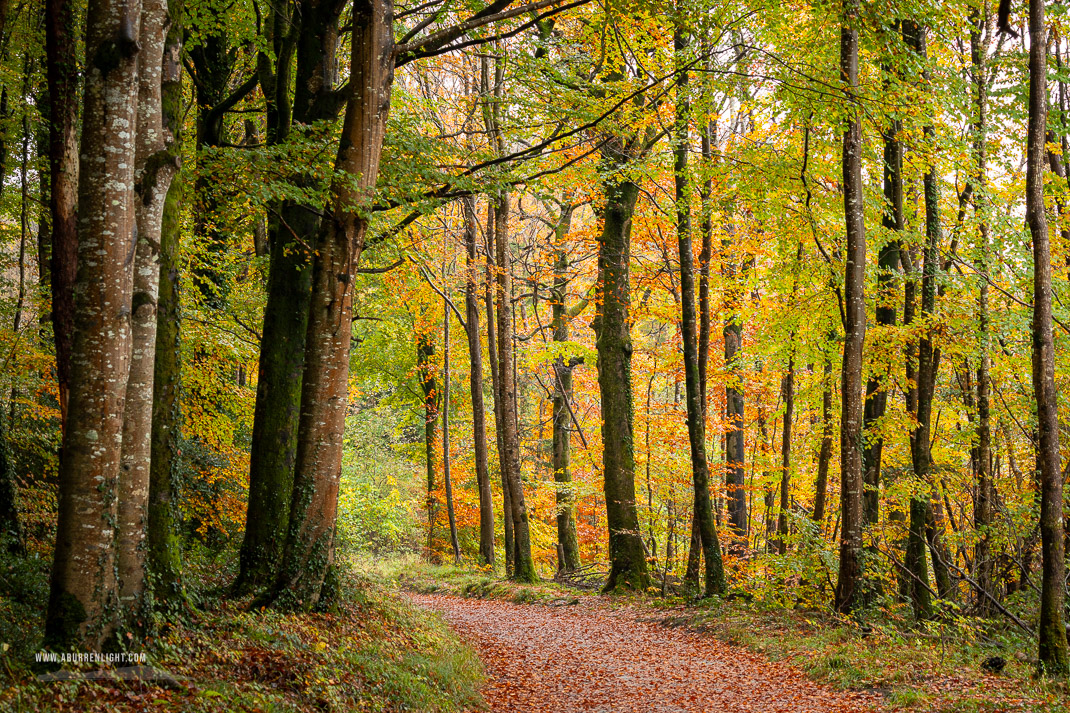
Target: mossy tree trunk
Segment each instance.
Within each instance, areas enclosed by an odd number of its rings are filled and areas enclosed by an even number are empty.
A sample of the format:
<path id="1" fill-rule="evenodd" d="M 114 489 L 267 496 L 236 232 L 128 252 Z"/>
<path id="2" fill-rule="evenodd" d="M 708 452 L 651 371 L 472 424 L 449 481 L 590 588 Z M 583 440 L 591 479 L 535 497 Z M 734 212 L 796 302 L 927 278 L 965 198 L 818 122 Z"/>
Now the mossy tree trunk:
<path id="1" fill-rule="evenodd" d="M 311 249 L 321 228 L 320 211 L 316 206 L 282 200 L 268 225 L 269 267 L 250 455 L 249 497 L 236 591 L 270 585 L 276 573 L 288 527 L 296 453 L 311 287 Z M 345 4 L 339 0 L 305 0 L 295 14 L 283 3 L 273 6 L 268 25 L 276 55 L 273 71 L 268 57 L 259 58 L 259 80 L 267 101 L 267 140 L 270 145 L 282 144 L 292 131 L 292 122 L 302 126 L 336 119 L 344 103 L 333 92 L 338 79 L 336 57 L 339 39 L 339 18 Z M 290 58 L 294 55 L 294 99 L 290 104 Z M 308 175 L 294 178 L 299 187 L 310 187 L 315 180 Z"/>
<path id="2" fill-rule="evenodd" d="M 632 219 L 640 186 L 620 173 L 629 156 L 629 148 L 619 137 L 610 137 L 602 151 L 602 163 L 607 172 L 602 184 L 605 201 L 602 230 L 598 240 L 599 309 L 595 322 L 599 388 L 602 410 L 603 468 L 611 569 L 603 590 L 608 592 L 629 589 L 644 591 L 651 584 L 640 532 L 635 497 L 634 468 L 634 414 L 631 361 L 633 348 L 630 331 L 630 246 Z"/>
<path id="3" fill-rule="evenodd" d="M 316 243 L 299 432 L 289 530 L 278 580 L 274 589 L 274 604 L 283 608 L 309 610 L 319 602 L 323 583 L 334 556 L 335 529 L 347 399 L 354 279 L 368 223 L 360 210 L 371 200 L 377 178 L 393 80 L 393 6 L 390 0 L 358 0 L 353 6 L 350 80 L 354 89 L 347 102 L 331 191 L 331 210 L 328 219 L 324 220 Z"/>

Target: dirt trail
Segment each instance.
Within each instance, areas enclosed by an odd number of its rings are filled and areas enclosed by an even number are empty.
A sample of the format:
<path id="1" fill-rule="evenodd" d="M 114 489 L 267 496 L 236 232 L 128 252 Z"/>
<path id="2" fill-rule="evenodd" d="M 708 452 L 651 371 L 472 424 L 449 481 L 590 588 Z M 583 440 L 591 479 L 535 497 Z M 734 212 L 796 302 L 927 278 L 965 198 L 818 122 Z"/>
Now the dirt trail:
<path id="1" fill-rule="evenodd" d="M 876 696 L 835 691 L 812 682 L 790 667 L 684 629 L 663 626 L 651 612 L 630 608 L 611 609 L 595 600 L 570 606 L 521 605 L 492 600 L 410 594 L 416 604 L 441 613 L 457 632 L 477 649 L 485 667 L 488 680 L 482 692 L 493 711 L 504 713 L 642 712 L 647 713 L 717 712 L 839 712 L 876 710 Z"/>

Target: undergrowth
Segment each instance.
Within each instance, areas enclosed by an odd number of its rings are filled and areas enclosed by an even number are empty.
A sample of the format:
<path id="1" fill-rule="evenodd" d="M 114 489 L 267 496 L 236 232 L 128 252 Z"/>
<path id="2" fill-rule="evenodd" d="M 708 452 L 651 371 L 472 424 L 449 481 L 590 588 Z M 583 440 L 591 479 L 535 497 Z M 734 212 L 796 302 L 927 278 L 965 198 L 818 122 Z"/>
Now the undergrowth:
<path id="1" fill-rule="evenodd" d="M 18 629 L 17 615 L 28 633 L 4 651 L 0 710 L 7 711 L 218 711 L 291 711 L 295 713 L 318 711 L 463 711 L 483 708 L 478 691 L 482 669 L 476 655 L 436 616 L 414 607 L 376 582 L 345 567 L 336 601 L 324 611 L 311 614 L 284 614 L 266 609 L 247 611 L 247 599 L 236 603 L 221 596 L 230 564 L 228 556 L 219 561 L 192 562 L 188 572 L 205 575 L 194 580 L 190 596 L 198 608 L 188 620 L 164 627 L 147 648 L 149 667 L 167 674 L 157 681 L 39 681 L 32 660 L 41 630 L 31 624 L 41 621 L 44 598 L 32 606 L 11 599 L 9 587 L 0 592 L 0 631 L 6 637 Z M 19 572 L 22 586 L 29 574 Z M 45 568 L 36 571 L 42 582 Z"/>

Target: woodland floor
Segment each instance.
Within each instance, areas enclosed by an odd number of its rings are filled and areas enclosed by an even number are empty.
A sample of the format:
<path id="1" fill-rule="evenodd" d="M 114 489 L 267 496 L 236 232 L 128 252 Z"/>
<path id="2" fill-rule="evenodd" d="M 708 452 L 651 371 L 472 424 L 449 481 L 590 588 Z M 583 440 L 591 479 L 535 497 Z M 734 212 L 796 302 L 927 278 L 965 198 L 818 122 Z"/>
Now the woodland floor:
<path id="1" fill-rule="evenodd" d="M 476 649 L 485 666 L 484 698 L 493 711 L 522 713 L 528 711 L 613 713 L 630 711 L 693 712 L 877 711 L 880 697 L 865 693 L 838 691 L 814 682 L 788 664 L 775 662 L 691 630 L 667 625 L 664 616 L 639 607 L 614 606 L 589 598 L 546 605 L 517 604 L 493 599 L 471 599 L 439 594 L 409 594 L 413 603 L 441 614 L 456 632 Z"/>

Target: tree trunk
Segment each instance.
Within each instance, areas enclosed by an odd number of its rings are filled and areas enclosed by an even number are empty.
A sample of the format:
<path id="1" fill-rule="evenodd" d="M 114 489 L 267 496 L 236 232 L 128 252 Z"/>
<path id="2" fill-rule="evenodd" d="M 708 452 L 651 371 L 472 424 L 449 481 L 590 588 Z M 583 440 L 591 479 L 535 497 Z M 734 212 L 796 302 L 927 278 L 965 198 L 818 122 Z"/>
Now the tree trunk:
<path id="1" fill-rule="evenodd" d="M 707 455 L 705 449 L 705 411 L 703 401 L 702 381 L 699 370 L 698 335 L 696 330 L 695 293 L 687 160 L 689 145 L 690 103 L 688 97 L 688 74 L 686 70 L 680 73 L 677 81 L 674 158 L 676 222 L 680 268 L 681 326 L 685 375 L 687 418 L 694 492 L 694 509 L 705 565 L 705 591 L 707 596 L 724 593 L 726 586 L 720 547 L 715 525 L 710 494 Z M 677 68 L 687 65 L 685 56 L 690 38 L 684 28 L 683 11 L 678 2 L 674 44 Z"/>
<path id="2" fill-rule="evenodd" d="M 269 222 L 269 267 L 250 455 L 249 496 L 236 592 L 264 586 L 273 582 L 287 534 L 295 464 L 312 283 L 311 252 L 322 224 L 317 207 L 284 200 L 277 208 L 278 215 Z M 336 60 L 339 16 L 345 4 L 339 0 L 304 0 L 292 18 L 284 3 L 274 4 L 270 14 L 273 45 L 277 48 L 276 72 L 270 73 L 261 60 L 260 77 L 267 103 L 267 144 L 279 145 L 289 136 L 292 121 L 305 125 L 336 119 L 342 105 L 331 94 L 337 75 Z M 289 59 L 296 43 L 293 107 L 289 103 Z M 309 188 L 315 180 L 308 175 L 295 178 L 298 188 Z M 297 21 L 298 30 L 288 29 Z"/>
<path id="3" fill-rule="evenodd" d="M 426 486 L 426 505 L 428 522 L 427 541 L 428 561 L 436 562 L 434 550 L 434 531 L 436 515 L 436 477 L 437 467 L 435 461 L 436 428 L 438 419 L 439 397 L 433 366 L 434 344 L 429 335 L 417 334 L 417 372 L 420 376 L 421 389 L 423 394 L 424 416 L 424 431 Z"/>
<path id="4" fill-rule="evenodd" d="M 490 483 L 486 434 L 486 419 L 483 388 L 482 353 L 479 325 L 479 311 L 476 269 L 478 263 L 476 247 L 477 223 L 474 198 L 467 197 L 462 200 L 465 223 L 466 264 L 467 270 L 465 292 L 467 335 L 470 360 L 470 387 L 473 416 L 473 445 L 477 485 L 479 493 L 480 520 L 479 563 L 493 567 L 495 559 L 494 550 L 494 518 L 492 493 Z"/>
<path id="5" fill-rule="evenodd" d="M 307 342 L 306 366 L 302 382 L 301 412 L 289 530 L 274 599 L 276 606 L 307 610 L 317 605 L 325 576 L 333 563 L 335 527 L 347 399 L 354 277 L 368 223 L 359 209 L 370 201 L 377 177 L 393 79 L 393 7 L 390 0 L 359 0 L 354 4 L 350 80 L 355 89 L 347 102 L 331 191 L 332 213 L 324 220 L 317 240 Z"/>
<path id="6" fill-rule="evenodd" d="M 167 0 L 143 0 L 138 63 L 137 130 L 135 169 L 136 231 L 132 303 L 130 316 L 132 347 L 126 393 L 119 481 L 117 560 L 120 605 L 125 626 L 141 631 L 147 626 L 150 604 L 147 598 L 146 543 L 149 501 L 154 375 L 160 267 L 159 256 L 165 202 L 180 159 L 174 137 L 175 124 L 165 126 L 162 102 L 162 84 L 180 84 L 180 47 L 166 42 L 171 19 Z"/>
<path id="7" fill-rule="evenodd" d="M 780 503 L 778 519 L 778 552 L 782 555 L 787 553 L 788 515 L 790 504 L 791 435 L 794 406 L 794 356 L 789 359 L 787 372 L 783 378 L 782 389 L 785 408 L 783 419 L 781 451 L 781 470 Z"/>
<path id="8" fill-rule="evenodd" d="M 867 434 L 863 457 L 865 491 L 863 498 L 864 521 L 867 526 L 877 525 L 879 519 L 880 487 L 883 438 L 879 430 L 887 409 L 887 384 L 882 380 L 871 376 L 867 381 L 864 414 L 864 427 Z M 902 122 L 893 118 L 884 132 L 883 161 L 884 209 L 882 213 L 882 228 L 897 236 L 904 228 L 902 164 L 903 152 L 899 137 Z M 878 328 L 895 326 L 896 321 L 896 296 L 894 292 L 895 276 L 900 264 L 900 245 L 898 239 L 890 239 L 879 249 L 876 306 L 876 321 Z"/>
<path id="9" fill-rule="evenodd" d="M 71 386 L 60 467 L 57 533 L 44 642 L 56 650 L 98 650 L 115 632 L 114 532 L 124 405 L 130 354 L 131 256 L 135 239 L 134 170 L 137 93 L 137 56 L 141 9 L 140 0 L 91 0 L 86 17 L 86 65 L 79 194 L 79 270 L 75 283 L 74 340 L 71 353 Z"/>
<path id="10" fill-rule="evenodd" d="M 742 331 L 741 289 L 738 280 L 734 258 L 727 257 L 727 250 L 731 244 L 727 238 L 723 247 L 725 256 L 722 262 L 722 270 L 728 283 L 725 296 L 726 321 L 723 328 L 724 360 L 729 375 L 725 385 L 726 409 L 725 460 L 726 493 L 729 525 L 734 535 L 745 541 L 748 529 L 747 500 L 745 486 L 745 441 L 744 396 L 741 365 Z"/>
<path id="11" fill-rule="evenodd" d="M 839 572 L 835 596 L 835 608 L 842 613 L 850 612 L 860 603 L 861 565 L 859 559 L 862 542 L 862 416 L 862 353 L 866 323 L 864 288 L 866 246 L 864 228 L 863 186 L 861 173 L 862 131 L 858 107 L 850 106 L 848 124 L 843 135 L 843 177 L 846 232 L 845 267 L 845 336 L 842 367 L 841 458 L 841 503 L 842 515 Z M 860 0 L 844 0 L 843 26 L 841 32 L 841 79 L 850 95 L 848 100 L 853 104 L 858 87 Z"/>
<path id="12" fill-rule="evenodd" d="M 571 455 L 569 401 L 572 397 L 572 370 L 578 362 L 560 357 L 554 362 L 555 381 L 553 399 L 553 438 L 552 453 L 556 495 L 558 547 L 559 556 L 558 571 L 572 571 L 581 566 L 575 518 L 575 494 L 571 484 L 572 480 L 570 465 Z M 556 254 L 553 289 L 552 316 L 553 340 L 558 343 L 566 343 L 570 339 L 569 312 L 566 304 L 568 281 L 568 253 L 564 244 L 570 226 L 573 207 L 569 205 L 562 208 L 562 214 L 555 231 Z"/>
<path id="13" fill-rule="evenodd" d="M 631 221 L 640 187 L 634 182 L 614 174 L 605 178 L 602 185 L 606 202 L 603 212 L 603 229 L 598 239 L 598 260 L 600 308 L 595 320 L 598 376 L 602 410 L 602 423 L 604 486 L 609 537 L 610 573 L 603 590 L 608 592 L 625 589 L 645 590 L 650 583 L 644 547 L 640 536 L 635 498 L 634 467 L 634 438 L 631 357 L 633 349 L 630 332 L 630 287 L 629 276 Z M 614 137 L 603 149 L 603 164 L 609 169 L 619 169 L 627 159 L 621 140 Z"/>
<path id="14" fill-rule="evenodd" d="M 1041 526 L 1043 574 L 1039 624 L 1039 661 L 1042 670 L 1052 675 L 1065 675 L 1068 669 L 1067 639 L 1064 624 L 1064 593 L 1063 488 L 1059 447 L 1059 429 L 1054 376 L 1054 348 L 1052 330 L 1052 292 L 1049 235 L 1044 203 L 1043 170 L 1047 116 L 1047 35 L 1044 0 L 1030 0 L 1029 9 L 1030 54 L 1029 59 L 1030 81 L 1027 158 L 1026 216 L 1032 238 L 1034 263 L 1033 332 L 1033 353 L 1032 366 L 1039 438 L 1037 465 L 1041 481 Z"/>
<path id="15" fill-rule="evenodd" d="M 918 482 L 912 496 L 907 561 L 908 570 L 913 574 L 912 597 L 915 613 L 920 619 L 932 616 L 925 559 L 933 486 L 931 454 L 931 422 L 936 380 L 939 371 L 940 349 L 933 344 L 933 328 L 927 323 L 919 340 L 918 350 L 916 427 L 912 440 L 912 456 L 914 475 Z M 931 320 L 935 313 L 936 278 L 939 267 L 938 253 L 941 235 L 938 176 L 931 158 L 923 179 L 926 216 L 925 226 L 926 240 L 923 256 L 921 311 L 923 320 Z M 903 22 L 904 38 L 922 60 L 926 60 L 926 30 L 913 22 Z M 931 546 L 934 556 L 934 570 L 941 559 L 936 553 L 938 548 Z M 932 125 L 927 123 L 924 130 L 926 136 L 931 138 L 933 131 Z M 927 69 L 923 74 L 923 81 L 928 79 Z"/>
<path id="16" fill-rule="evenodd" d="M 496 222 L 494 214 L 494 202 L 488 200 L 487 239 L 486 253 L 487 261 L 487 277 L 485 297 L 487 317 L 488 351 L 488 358 L 491 368 L 493 404 L 494 408 L 496 445 L 499 458 L 499 469 L 503 498 L 503 543 L 505 558 L 505 571 L 507 576 L 512 576 L 514 550 L 512 516 L 506 472 L 500 468 L 501 455 L 504 451 L 502 421 L 501 398 L 496 331 L 496 313 L 492 294 L 496 289 L 496 278 L 493 274 L 495 247 L 494 227 Z"/>
<path id="17" fill-rule="evenodd" d="M 443 476 L 450 536 L 455 565 L 459 565 L 461 561 L 452 488 L 449 433 L 450 381 L 450 308 L 448 298 L 443 298 L 443 375 L 442 412 Z M 445 278 L 445 269 L 442 276 Z"/>
<path id="18" fill-rule="evenodd" d="M 77 205 L 78 201 L 78 103 L 73 98 L 78 96 L 77 25 L 71 0 L 46 0 L 45 17 L 48 92 L 49 96 L 49 207 L 51 227 L 51 258 L 50 263 L 52 294 L 51 310 L 56 354 L 56 365 L 61 421 L 65 425 L 71 377 L 71 353 L 75 319 L 73 287 L 76 277 L 78 249 Z"/>
<path id="19" fill-rule="evenodd" d="M 818 459 L 818 469 L 815 486 L 815 498 L 813 516 L 814 522 L 823 523 L 827 506 L 827 494 L 828 472 L 831 459 L 833 442 L 832 431 L 832 404 L 833 390 L 831 357 L 826 354 L 823 363 L 822 386 L 822 436 Z"/>
<path id="20" fill-rule="evenodd" d="M 513 580 L 531 583 L 538 580 L 531 553 L 530 528 L 520 472 L 516 387 L 513 352 L 514 348 L 511 267 L 508 222 L 510 208 L 508 191 L 499 194 L 495 214 L 497 273 L 497 315 L 499 404 L 501 419 L 497 425 L 502 434 L 502 450 L 499 455 L 503 481 L 508 490 L 508 505 L 511 510 L 513 537 Z"/>
<path id="21" fill-rule="evenodd" d="M 989 234 L 987 184 L 987 111 L 988 83 L 985 52 L 981 34 L 988 19 L 986 11 L 983 16 L 975 11 L 972 17 L 971 55 L 976 117 L 973 146 L 976 169 L 976 188 L 973 193 L 974 209 L 978 219 L 977 269 L 979 290 L 978 303 L 978 364 L 976 372 L 977 444 L 976 468 L 977 490 L 975 501 L 974 524 L 979 536 L 974 551 L 976 577 L 979 587 L 976 602 L 978 611 L 983 615 L 991 615 L 993 608 L 989 596 L 993 591 L 994 564 L 991 559 L 989 529 L 991 524 L 994 489 L 991 471 L 991 436 L 989 390 L 989 370 L 991 361 L 989 349 L 988 283 Z"/>

